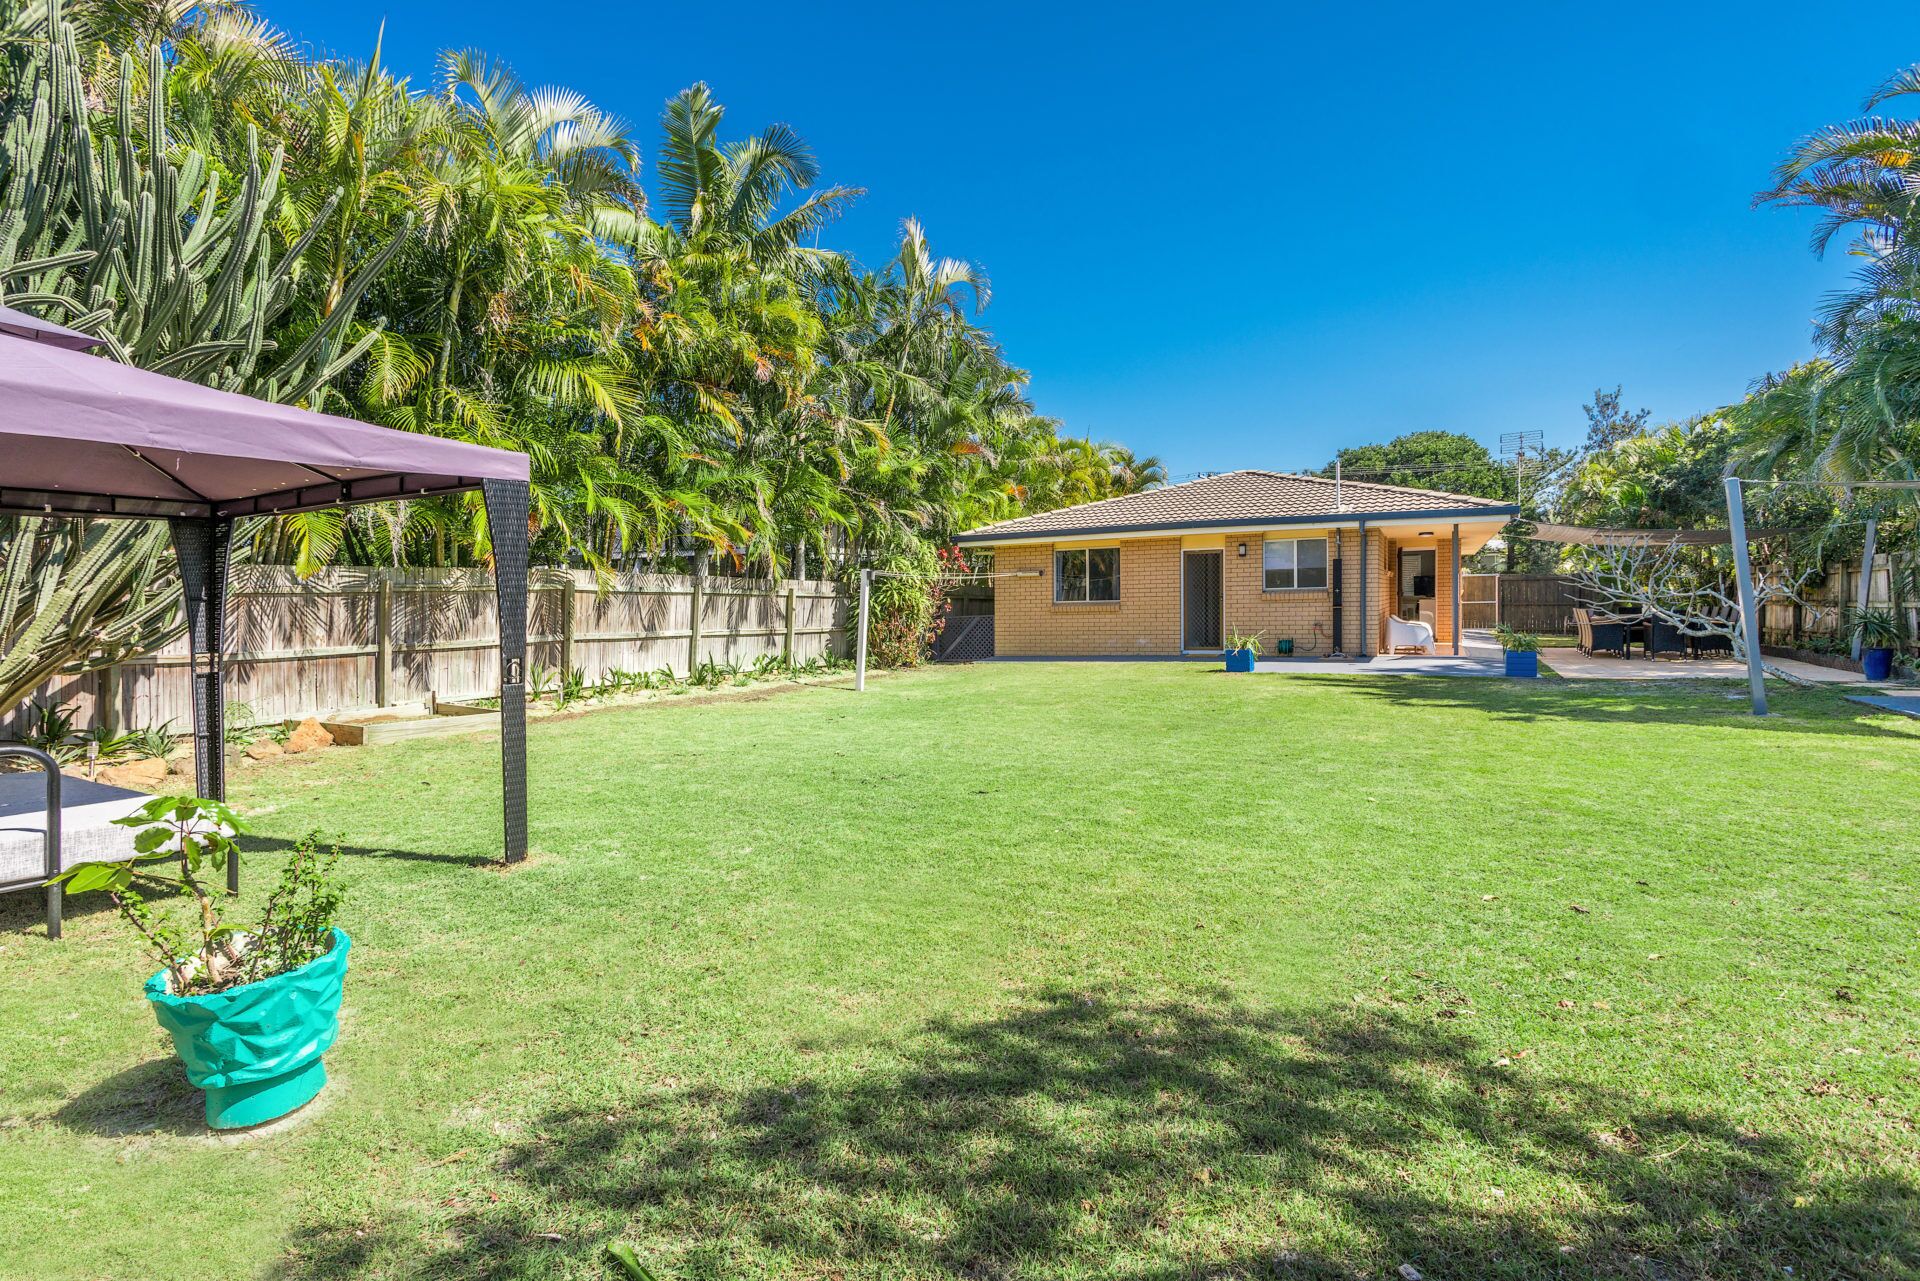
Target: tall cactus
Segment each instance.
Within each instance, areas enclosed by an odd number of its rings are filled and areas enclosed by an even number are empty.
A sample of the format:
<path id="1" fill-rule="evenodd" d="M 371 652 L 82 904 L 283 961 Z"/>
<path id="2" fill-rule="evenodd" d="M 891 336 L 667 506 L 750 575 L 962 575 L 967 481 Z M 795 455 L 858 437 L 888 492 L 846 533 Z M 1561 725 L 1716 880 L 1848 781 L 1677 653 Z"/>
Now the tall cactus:
<path id="1" fill-rule="evenodd" d="M 244 156 L 215 157 L 172 141 L 168 126 L 167 65 L 160 48 L 97 63 L 111 72 L 89 87 L 74 26 L 61 17 L 57 0 L 0 18 L 9 60 L 0 89 L 0 301 L 101 337 L 112 358 L 170 375 L 282 403 L 309 400 L 377 341 L 377 332 L 355 332 L 356 304 L 404 239 L 398 235 L 367 258 L 332 309 L 300 308 L 295 271 L 338 196 L 305 221 L 309 231 L 290 246 L 274 242 L 283 202 L 281 148 L 262 165 L 257 135 L 250 127 Z M 0 520 L 0 713 L 14 705 L 50 674 L 86 670 L 159 645 L 179 630 L 178 585 L 159 528 L 48 518 Z"/>

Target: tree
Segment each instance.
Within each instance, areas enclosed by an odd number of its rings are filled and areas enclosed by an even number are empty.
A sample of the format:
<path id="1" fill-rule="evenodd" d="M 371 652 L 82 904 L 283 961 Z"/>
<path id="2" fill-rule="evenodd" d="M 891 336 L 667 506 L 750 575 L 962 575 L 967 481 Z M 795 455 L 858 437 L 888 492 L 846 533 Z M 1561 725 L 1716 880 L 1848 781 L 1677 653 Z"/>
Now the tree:
<path id="1" fill-rule="evenodd" d="M 1589 453 L 1610 448 L 1616 444 L 1646 432 L 1650 411 L 1644 408 L 1628 411 L 1623 408 L 1622 385 L 1617 384 L 1611 393 L 1597 387 L 1592 401 L 1582 407 L 1589 426 L 1583 448 Z"/>
<path id="2" fill-rule="evenodd" d="M 169 68 L 157 44 L 141 64 L 129 53 L 93 65 L 109 82 L 87 84 L 74 28 L 50 2 L 28 29 L 39 37 L 8 75 L 0 164 L 0 296 L 101 338 L 110 357 L 219 388 L 284 402 L 307 399 L 365 354 L 374 340 L 352 326 L 360 291 L 399 246 L 393 241 L 370 252 L 359 281 L 328 317 L 301 317 L 295 275 L 312 238 L 281 247 L 271 232 L 285 206 L 279 149 L 263 163 L 255 131 L 245 131 L 244 149 L 219 161 L 170 137 Z M 10 706 L 56 672 L 82 670 L 156 647 L 183 626 L 165 527 L 159 523 L 97 522 L 38 517 L 0 519 L 0 709 Z"/>
<path id="3" fill-rule="evenodd" d="M 1516 492 L 1513 472 L 1500 464 L 1481 443 L 1462 433 L 1428 430 L 1404 434 L 1387 443 L 1342 448 L 1336 457 L 1341 475 L 1347 479 L 1476 496 L 1512 500 Z M 1336 472 L 1331 462 L 1317 474 L 1331 478 Z"/>

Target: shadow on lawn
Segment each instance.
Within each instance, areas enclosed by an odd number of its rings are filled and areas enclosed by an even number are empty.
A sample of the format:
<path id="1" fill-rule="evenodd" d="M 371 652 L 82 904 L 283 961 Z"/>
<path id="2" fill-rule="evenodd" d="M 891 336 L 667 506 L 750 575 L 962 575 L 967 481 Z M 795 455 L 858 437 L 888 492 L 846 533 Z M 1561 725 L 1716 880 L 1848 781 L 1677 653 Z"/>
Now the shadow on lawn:
<path id="1" fill-rule="evenodd" d="M 1548 681 L 1495 681 L 1430 677 L 1372 677 L 1327 675 L 1316 679 L 1343 684 L 1354 693 L 1405 707 L 1473 708 L 1502 721 L 1563 720 L 1605 724 L 1727 726 L 1758 732 L 1835 735 L 1916 740 L 1916 735 L 1889 716 L 1877 716 L 1868 709 L 1843 702 L 1839 694 L 1824 690 L 1768 690 L 1772 716 L 1755 718 L 1748 708 L 1746 686 L 1654 684 Z"/>
<path id="2" fill-rule="evenodd" d="M 1792 1263 L 1798 1275 L 1899 1276 L 1920 1265 L 1916 1188 L 1895 1177 L 1811 1179 L 1792 1143 L 1740 1130 L 1719 1116 L 1656 1107 L 1527 1066 L 1492 1066 L 1487 1048 L 1425 1019 L 1338 1007 L 1304 1019 L 1260 1015 L 1218 1000 L 1137 1003 L 1117 995 L 1053 991 L 995 1019 L 931 1025 L 903 1061 L 754 1089 L 675 1088 L 544 1114 L 431 1224 L 319 1224 L 301 1233 L 277 1277 L 342 1277 L 377 1261 L 410 1276 L 544 1276 L 596 1257 L 608 1239 L 628 1238 L 665 1279 L 763 1275 L 974 1278 L 1084 1275 L 1155 1281 L 1177 1278 L 1383 1276 L 1410 1262 L 1430 1277 L 1746 1277 Z"/>
<path id="3" fill-rule="evenodd" d="M 197 1137 L 208 1134 L 203 1093 L 188 1082 L 181 1062 L 170 1054 L 163 1058 L 152 1059 L 104 1079 L 67 1102 L 54 1114 L 57 1122 L 77 1132 L 115 1139 L 152 1133 Z"/>
<path id="4" fill-rule="evenodd" d="M 398 849 L 337 845 L 339 852 L 345 858 L 365 858 L 428 862 L 467 867 L 501 866 L 500 857 L 490 855 L 441 853 Z M 243 855 L 243 871 L 245 867 L 244 856 L 248 853 L 290 853 L 299 843 L 285 838 L 244 835 L 237 839 Z M 322 843 L 331 846 L 335 843 L 322 836 Z"/>

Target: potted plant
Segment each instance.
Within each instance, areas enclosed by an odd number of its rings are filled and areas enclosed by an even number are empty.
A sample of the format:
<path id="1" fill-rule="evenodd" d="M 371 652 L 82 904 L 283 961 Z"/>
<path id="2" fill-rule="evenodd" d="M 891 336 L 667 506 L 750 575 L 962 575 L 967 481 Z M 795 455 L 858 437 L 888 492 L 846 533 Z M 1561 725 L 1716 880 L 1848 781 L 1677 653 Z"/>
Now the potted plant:
<path id="1" fill-rule="evenodd" d="M 1539 638 L 1536 634 L 1517 631 L 1503 624 L 1495 628 L 1495 635 L 1501 644 L 1504 652 L 1505 675 L 1509 677 L 1537 678 L 1539 674 L 1538 660 Z"/>
<path id="2" fill-rule="evenodd" d="M 1232 633 L 1227 637 L 1225 649 L 1225 664 L 1227 672 L 1252 673 L 1258 653 L 1263 633 L 1246 634 Z"/>
<path id="3" fill-rule="evenodd" d="M 1871 681 L 1889 680 L 1893 655 L 1903 639 L 1899 616 L 1891 609 L 1869 607 L 1856 611 L 1852 620 L 1852 637 L 1860 642 L 1864 676 Z"/>
<path id="4" fill-rule="evenodd" d="M 312 836 L 298 844 L 257 924 L 245 929 L 222 921 L 222 898 L 201 880 L 203 869 L 221 870 L 235 854 L 239 820 L 224 804 L 186 797 L 157 797 L 117 823 L 136 829 L 133 855 L 121 861 L 81 863 L 61 876 L 69 893 L 103 889 L 163 967 L 144 986 L 160 1025 L 171 1035 L 190 1082 L 205 1091 L 206 1122 L 215 1129 L 249 1128 L 285 1115 L 313 1099 L 327 1083 L 322 1056 L 336 1038 L 350 939 L 333 922 L 342 896 L 333 875 L 339 851 L 322 854 Z M 194 919 L 185 925 L 163 919 L 136 886 L 156 883 L 185 891 Z"/>

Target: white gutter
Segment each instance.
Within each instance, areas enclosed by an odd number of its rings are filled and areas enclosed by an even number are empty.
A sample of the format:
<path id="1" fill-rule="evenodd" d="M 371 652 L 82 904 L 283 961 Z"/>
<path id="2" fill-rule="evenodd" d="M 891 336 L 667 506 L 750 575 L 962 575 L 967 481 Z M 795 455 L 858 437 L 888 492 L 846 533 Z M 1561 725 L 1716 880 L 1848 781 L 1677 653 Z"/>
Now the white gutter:
<path id="1" fill-rule="evenodd" d="M 966 542 L 965 547 L 992 547 L 1060 543 L 1099 543 L 1119 540 L 1166 539 L 1219 534 L 1257 534 L 1270 530 L 1336 530 L 1391 527 L 1398 528 L 1472 523 L 1472 519 L 1449 515 L 1444 521 L 1435 516 L 1379 517 L 1347 515 L 1323 520 L 1317 517 L 1275 521 L 1271 524 L 1245 522 L 1210 526 L 1170 528 L 1162 527 L 1092 533 L 1065 531 L 1059 533 Z M 1514 520 L 1513 515 L 1489 514 L 1485 521 L 1502 527 Z"/>

